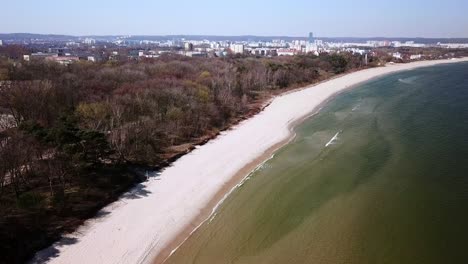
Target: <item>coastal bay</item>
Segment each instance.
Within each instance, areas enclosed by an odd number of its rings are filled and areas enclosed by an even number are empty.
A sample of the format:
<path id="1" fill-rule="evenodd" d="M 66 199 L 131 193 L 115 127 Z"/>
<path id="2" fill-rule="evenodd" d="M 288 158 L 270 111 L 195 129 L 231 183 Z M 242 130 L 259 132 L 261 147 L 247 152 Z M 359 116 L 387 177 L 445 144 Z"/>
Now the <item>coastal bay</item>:
<path id="1" fill-rule="evenodd" d="M 78 242 L 72 244 L 60 243 L 53 247 L 59 252 L 56 258 L 51 258 L 50 263 L 74 263 L 78 262 L 98 263 L 134 263 L 149 262 L 156 258 L 157 263 L 162 261 L 191 234 L 193 230 L 212 217 L 213 210 L 234 187 L 259 163 L 267 159 L 280 147 L 293 138 L 291 129 L 294 124 L 317 111 L 319 106 L 332 96 L 364 81 L 391 73 L 444 63 L 458 62 L 467 60 L 426 61 L 407 64 L 401 64 L 355 72 L 315 86 L 277 97 L 264 111 L 240 124 L 182 158 L 134 191 L 145 190 L 146 194 L 138 199 L 125 197 L 103 209 L 102 217 L 88 221 L 84 227 L 67 238 L 75 238 Z M 328 139 L 328 134 L 323 136 L 328 140 L 338 132 L 334 131 Z"/>
<path id="2" fill-rule="evenodd" d="M 466 139 L 468 111 L 466 107 L 468 100 L 468 63 L 430 67 L 390 75 L 370 81 L 340 95 L 321 110 L 317 115 L 306 120 L 296 128 L 296 138 L 250 175 L 243 185 L 236 189 L 211 218 L 180 247 L 166 263 L 435 263 L 462 263 L 467 257 L 465 247 L 468 235 L 467 192 L 466 162 L 468 143 Z"/>

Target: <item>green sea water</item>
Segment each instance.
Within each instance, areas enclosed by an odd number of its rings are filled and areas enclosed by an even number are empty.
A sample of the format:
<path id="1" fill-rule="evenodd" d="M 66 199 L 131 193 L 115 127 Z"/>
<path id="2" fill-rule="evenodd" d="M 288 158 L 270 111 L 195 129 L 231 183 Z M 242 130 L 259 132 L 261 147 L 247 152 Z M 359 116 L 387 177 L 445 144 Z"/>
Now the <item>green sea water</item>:
<path id="1" fill-rule="evenodd" d="M 167 263 L 354 263 L 358 264 L 369 263 L 468 263 L 468 62 L 419 69 L 386 76 L 366 83 L 337 97 L 319 113 L 296 128 L 297 136 L 294 141 L 279 151 L 226 199 L 212 219 L 204 224 L 168 259 Z"/>

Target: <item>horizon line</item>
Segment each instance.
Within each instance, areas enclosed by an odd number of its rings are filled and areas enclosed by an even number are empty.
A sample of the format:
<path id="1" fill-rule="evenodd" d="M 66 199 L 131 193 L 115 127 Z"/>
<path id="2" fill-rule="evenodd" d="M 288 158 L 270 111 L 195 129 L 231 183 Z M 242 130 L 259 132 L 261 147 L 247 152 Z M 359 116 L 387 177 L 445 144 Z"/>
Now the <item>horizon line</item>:
<path id="1" fill-rule="evenodd" d="M 257 35 L 253 34 L 231 35 L 202 34 L 153 34 L 155 35 L 147 34 L 71 34 L 49 33 L 41 33 L 19 32 L 14 32 L 8 33 L 0 32 L 0 35 L 28 34 L 33 35 L 56 36 L 81 37 L 115 37 L 119 36 L 142 37 L 163 37 L 180 36 L 203 37 L 252 37 L 275 38 L 308 38 L 307 35 L 298 36 L 278 35 Z M 325 38 L 329 39 L 336 38 L 340 38 L 347 39 L 345 38 L 366 39 L 378 39 L 376 38 L 385 39 L 468 39 L 468 37 L 433 37 L 411 36 L 314 36 L 315 39 L 320 38 Z"/>

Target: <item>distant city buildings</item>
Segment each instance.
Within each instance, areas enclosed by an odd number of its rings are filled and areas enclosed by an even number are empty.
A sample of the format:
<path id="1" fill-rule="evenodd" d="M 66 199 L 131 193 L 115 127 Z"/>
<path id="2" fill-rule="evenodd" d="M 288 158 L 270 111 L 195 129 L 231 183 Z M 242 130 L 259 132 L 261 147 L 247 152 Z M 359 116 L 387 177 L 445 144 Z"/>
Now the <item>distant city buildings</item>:
<path id="1" fill-rule="evenodd" d="M 244 54 L 244 45 L 242 44 L 231 44 L 231 51 L 235 54 Z"/>
<path id="2" fill-rule="evenodd" d="M 410 55 L 410 60 L 419 60 L 423 58 L 423 55 L 421 54 L 413 54 L 415 55 Z"/>
<path id="3" fill-rule="evenodd" d="M 91 38 L 85 38 L 83 42 L 83 43 L 88 45 L 92 45 L 96 43 L 96 40 Z"/>
<path id="4" fill-rule="evenodd" d="M 391 44 L 391 46 L 396 47 L 416 47 L 423 48 L 427 46 L 426 44 L 415 43 L 414 41 L 408 41 L 404 42 L 396 41 L 392 41 Z"/>
<path id="5" fill-rule="evenodd" d="M 64 56 L 60 57 L 56 56 L 50 56 L 45 58 L 47 62 L 48 61 L 52 61 L 65 65 L 71 64 L 71 63 L 79 61 L 79 57 L 71 56 Z"/>
<path id="6" fill-rule="evenodd" d="M 0 46 L 4 45 L 3 44 L 3 41 L 1 39 L 0 41 Z"/>
<path id="7" fill-rule="evenodd" d="M 392 57 L 396 59 L 402 59 L 402 54 L 400 52 L 396 52 L 392 54 Z"/>
<path id="8" fill-rule="evenodd" d="M 396 52 L 391 54 L 394 59 L 401 60 L 420 60 L 424 58 L 425 57 L 421 54 L 411 54 L 405 53 L 405 54 L 398 52 Z"/>
<path id="9" fill-rule="evenodd" d="M 46 39 L 37 39 L 31 40 L 30 45 L 26 42 L 14 42 L 10 39 L 3 39 L 3 45 L 18 44 L 31 46 L 35 52 L 23 56 L 23 61 L 43 60 L 52 61 L 66 65 L 80 60 L 92 62 L 136 60 L 156 58 L 166 54 L 173 54 L 191 57 L 222 57 L 239 54 L 261 57 L 290 56 L 301 54 L 313 54 L 318 56 L 322 53 L 335 53 L 348 52 L 365 56 L 364 63 L 370 63 L 370 56 L 376 56 L 376 50 L 393 60 L 419 60 L 425 58 L 419 48 L 442 48 L 453 49 L 468 48 L 468 43 L 436 43 L 428 44 L 427 40 L 422 43 L 411 40 L 387 40 L 343 39 L 320 39 L 315 37 L 311 31 L 307 36 L 295 38 L 279 38 L 268 39 L 260 37 L 236 38 L 207 37 L 207 40 L 196 36 L 192 39 L 185 38 L 149 37 L 147 38 L 126 36 L 102 38 L 104 37 L 67 39 L 54 42 Z M 427 59 L 431 57 L 426 52 Z"/>
<path id="10" fill-rule="evenodd" d="M 468 44 L 464 43 L 450 43 L 444 44 L 438 43 L 438 46 L 445 48 L 451 48 L 449 49 L 460 48 L 468 48 Z"/>
<path id="11" fill-rule="evenodd" d="M 32 54 L 28 57 L 28 60 L 36 60 L 49 58 L 54 57 L 58 57 L 58 54 L 54 53 L 47 53 L 41 52 L 37 52 L 35 53 L 30 53 Z"/>
<path id="12" fill-rule="evenodd" d="M 295 49 L 278 49 L 277 51 L 277 55 L 280 56 L 292 56 L 296 54 L 297 54 L 297 50 Z"/>

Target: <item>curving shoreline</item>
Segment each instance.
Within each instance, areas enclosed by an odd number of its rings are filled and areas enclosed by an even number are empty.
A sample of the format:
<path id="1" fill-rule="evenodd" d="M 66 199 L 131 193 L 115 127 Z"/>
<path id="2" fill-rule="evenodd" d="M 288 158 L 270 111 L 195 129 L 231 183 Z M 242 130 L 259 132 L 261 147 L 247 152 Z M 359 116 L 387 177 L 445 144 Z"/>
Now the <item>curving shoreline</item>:
<path id="1" fill-rule="evenodd" d="M 292 127 L 309 116 L 336 94 L 373 78 L 400 71 L 439 64 L 468 61 L 466 58 L 455 60 L 425 61 L 406 64 L 397 64 L 379 68 L 374 68 L 351 73 L 328 81 L 277 97 L 260 113 L 249 119 L 244 121 L 205 145 L 196 149 L 180 159 L 161 173 L 158 177 L 138 186 L 133 192 L 144 190 L 145 194 L 137 198 L 125 197 L 101 210 L 107 216 L 90 220 L 76 232 L 64 238 L 78 240 L 68 245 L 60 241 L 50 248 L 38 253 L 38 259 L 42 259 L 52 252 L 57 257 L 50 259 L 50 263 L 132 263 L 153 262 L 160 263 L 201 224 L 210 218 L 214 208 L 223 198 L 228 193 L 254 169 L 273 154 L 276 150 L 293 138 Z"/>

